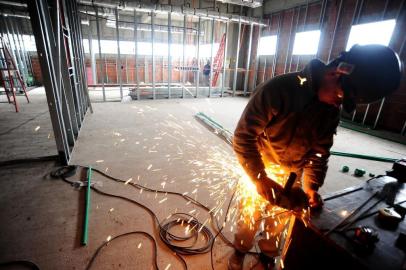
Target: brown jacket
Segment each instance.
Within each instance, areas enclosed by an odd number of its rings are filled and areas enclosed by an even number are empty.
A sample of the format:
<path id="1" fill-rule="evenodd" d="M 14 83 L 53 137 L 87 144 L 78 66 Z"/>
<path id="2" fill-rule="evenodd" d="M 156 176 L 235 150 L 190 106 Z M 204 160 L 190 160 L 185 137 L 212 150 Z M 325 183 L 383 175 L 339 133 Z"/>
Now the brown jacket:
<path id="1" fill-rule="evenodd" d="M 254 180 L 259 173 L 264 173 L 264 160 L 284 166 L 292 171 L 303 172 L 304 187 L 316 190 L 323 184 L 327 169 L 327 164 L 335 132 L 339 122 L 339 109 L 318 101 L 317 91 L 320 72 L 326 66 L 318 60 L 312 60 L 303 71 L 278 76 L 258 86 L 248 103 L 235 130 L 233 146 L 239 160 L 250 177 Z"/>

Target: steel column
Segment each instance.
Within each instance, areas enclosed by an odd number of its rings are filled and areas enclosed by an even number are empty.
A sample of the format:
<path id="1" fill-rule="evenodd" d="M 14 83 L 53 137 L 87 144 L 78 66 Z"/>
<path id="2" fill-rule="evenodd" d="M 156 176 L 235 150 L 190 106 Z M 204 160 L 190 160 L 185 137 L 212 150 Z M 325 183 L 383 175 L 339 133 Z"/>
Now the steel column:
<path id="1" fill-rule="evenodd" d="M 329 63 L 331 58 L 332 51 L 333 49 L 336 36 L 336 33 L 338 25 L 340 19 L 341 13 L 343 2 L 343 0 L 340 0 L 339 8 L 337 14 L 337 16 L 334 29 L 333 34 L 331 45 L 328 56 L 327 63 Z M 358 0 L 357 1 L 358 3 Z"/>
<path id="2" fill-rule="evenodd" d="M 304 19 L 303 28 L 302 26 L 302 31 L 306 31 L 306 26 L 308 14 L 309 4 L 309 0 L 307 0 L 306 7 L 305 15 Z M 298 55 L 297 60 L 296 67 L 295 71 L 297 72 L 299 68 L 301 55 Z"/>
<path id="3" fill-rule="evenodd" d="M 136 10 L 134 10 L 134 56 L 135 76 L 136 88 L 137 96 L 137 100 L 140 100 L 139 80 L 138 73 L 138 51 L 137 53 L 138 45 L 137 47 L 138 37 L 137 31 L 138 26 L 136 14 Z"/>
<path id="4" fill-rule="evenodd" d="M 293 23 L 296 12 L 296 7 L 293 11 L 293 14 L 291 22 L 290 31 L 288 40 L 286 56 L 285 61 L 284 68 L 284 72 L 286 75 L 287 67 L 287 63 L 290 51 L 291 38 L 293 29 Z M 297 16 L 299 16 L 301 8 L 299 6 L 299 11 Z M 291 56 L 292 58 L 292 55 Z"/>
<path id="5" fill-rule="evenodd" d="M 92 79 L 95 85 L 96 84 L 97 84 L 96 70 L 96 66 L 94 54 L 93 49 L 93 41 L 91 25 L 91 21 L 88 15 L 87 18 L 89 20 L 88 31 L 88 42 L 90 58 L 90 61 L 92 73 Z"/>
<path id="6" fill-rule="evenodd" d="M 277 62 L 278 53 L 280 41 L 280 36 L 282 21 L 283 16 L 284 18 L 284 13 L 281 12 L 279 16 L 278 26 L 277 35 L 277 39 L 276 50 L 273 58 L 272 69 L 272 75 L 271 73 L 272 79 L 275 75 L 275 74 Z"/>
<path id="7" fill-rule="evenodd" d="M 262 26 L 258 26 L 258 41 L 256 53 L 257 53 L 256 58 L 254 69 L 253 89 L 254 91 L 257 85 L 258 73 L 260 58 L 258 52 L 258 48 L 260 43 L 261 33 L 263 29 L 262 30 Z M 272 14 L 271 17 L 272 19 Z M 272 22 L 271 20 L 270 22 Z"/>
<path id="8" fill-rule="evenodd" d="M 234 72 L 233 85 L 233 94 L 231 95 L 235 96 L 236 90 L 237 79 L 238 67 L 239 53 L 240 47 L 239 49 L 240 44 L 241 28 L 241 15 L 239 18 L 238 26 L 238 30 L 237 45 L 236 43 L 237 48 L 235 64 Z M 242 11 L 242 7 L 241 5 L 241 9 Z"/>
<path id="9" fill-rule="evenodd" d="M 298 14 L 296 19 L 295 28 L 295 34 L 297 33 L 299 21 L 301 10 L 301 6 L 299 6 L 298 9 L 299 9 Z M 294 56 L 293 55 L 293 48 L 292 51 L 290 58 L 288 73 L 289 72 L 291 71 L 291 67 Z M 290 40 L 291 36 L 289 39 L 289 43 L 290 45 Z M 293 32 L 292 30 L 294 29 L 291 29 L 291 33 Z M 286 71 L 285 72 L 286 74 Z"/>
<path id="10" fill-rule="evenodd" d="M 201 17 L 199 17 L 198 20 L 198 25 L 197 42 L 197 62 L 196 79 L 196 85 L 195 98 L 197 98 L 198 94 L 199 83 L 200 73 L 200 40 L 201 22 Z"/>
<path id="11" fill-rule="evenodd" d="M 19 37 L 19 32 L 17 26 L 19 24 L 15 23 L 14 19 L 10 18 L 10 23 L 12 27 L 13 32 L 15 35 L 16 40 L 19 48 L 20 59 L 24 69 L 23 71 L 24 75 L 24 80 L 26 85 L 27 85 L 28 75 L 29 77 L 28 69 L 28 65 L 25 56 L 25 52 L 23 49 L 22 45 L 23 43 Z"/>
<path id="12" fill-rule="evenodd" d="M 172 72 L 172 63 L 171 52 L 172 34 L 172 27 L 171 12 L 169 12 L 168 15 L 168 99 L 172 98 L 171 97 L 171 90 Z M 200 18 L 199 19 L 200 21 Z"/>
<path id="13" fill-rule="evenodd" d="M 212 78 L 214 66 L 213 60 L 213 56 L 214 38 L 214 19 L 212 19 L 211 28 L 211 48 L 210 61 L 210 65 L 209 82 L 209 86 L 208 97 L 212 96 L 211 95 L 212 79 Z"/>
<path id="14" fill-rule="evenodd" d="M 12 19 L 11 18 L 8 20 L 10 27 L 11 33 L 11 37 L 12 37 L 16 53 L 16 59 L 19 71 L 23 75 L 24 79 L 25 84 L 26 82 L 26 78 L 25 74 L 26 72 L 24 64 L 21 57 L 19 45 L 17 41 L 16 42 L 16 37 L 15 33 Z"/>
<path id="15" fill-rule="evenodd" d="M 120 98 L 123 99 L 122 76 L 122 71 L 121 67 L 122 65 L 121 61 L 120 46 L 119 27 L 119 21 L 118 8 L 115 9 L 116 28 L 117 49 L 117 69 L 118 81 L 120 85 Z"/>
<path id="16" fill-rule="evenodd" d="M 225 43 L 223 59 L 223 67 L 222 82 L 221 93 L 221 97 L 223 97 L 224 92 L 224 88 L 226 76 L 226 59 L 227 55 L 228 39 L 228 34 L 229 22 L 226 22 L 225 37 Z"/>
<path id="17" fill-rule="evenodd" d="M 152 79 L 153 95 L 153 99 L 157 98 L 156 97 L 155 80 L 155 67 L 154 50 L 154 20 L 155 14 L 153 11 L 151 14 L 151 37 L 152 55 L 151 53 L 152 61 Z"/>
<path id="18" fill-rule="evenodd" d="M 246 67 L 244 83 L 244 96 L 248 95 L 247 94 L 248 83 L 249 79 L 249 75 L 251 52 L 252 41 L 253 31 L 253 26 L 254 26 L 251 22 L 250 27 L 250 34 L 249 38 L 248 51 Z"/>
<path id="19" fill-rule="evenodd" d="M 102 75 L 102 87 L 103 101 L 106 101 L 105 84 L 105 65 L 104 57 L 102 57 L 101 47 L 100 32 L 99 17 L 98 13 L 98 9 L 99 8 L 95 7 L 96 19 L 96 25 L 97 33 L 98 45 L 99 57 L 99 61 L 100 71 Z"/>
<path id="20" fill-rule="evenodd" d="M 182 84 L 185 84 L 185 79 L 186 81 L 185 74 L 186 72 L 185 67 L 186 63 L 185 62 L 185 58 L 186 40 L 186 23 L 187 17 L 188 16 L 184 15 L 183 34 L 183 39 L 182 56 Z M 182 97 L 183 99 L 185 94 L 184 87 L 182 87 L 182 88 Z"/>

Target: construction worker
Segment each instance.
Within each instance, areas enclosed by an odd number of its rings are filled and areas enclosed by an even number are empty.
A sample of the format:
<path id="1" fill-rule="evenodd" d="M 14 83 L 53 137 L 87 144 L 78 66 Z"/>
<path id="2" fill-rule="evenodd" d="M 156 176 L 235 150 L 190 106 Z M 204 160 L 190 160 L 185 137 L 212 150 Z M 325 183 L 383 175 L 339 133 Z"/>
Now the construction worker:
<path id="1" fill-rule="evenodd" d="M 323 202 L 317 190 L 323 185 L 327 169 L 327 165 L 334 134 L 339 123 L 339 113 L 341 107 L 348 112 L 353 112 L 357 103 L 371 103 L 388 95 L 399 87 L 401 74 L 400 62 L 395 52 L 385 46 L 377 45 L 355 45 L 348 52 L 344 52 L 337 58 L 327 65 L 316 59 L 311 61 L 302 71 L 278 76 L 267 81 L 257 87 L 242 114 L 234 134 L 233 146 L 240 163 L 256 187 L 258 193 L 272 205 L 278 205 L 289 209 L 300 210 L 304 207 L 321 208 Z M 234 243 L 235 253 L 229 258 L 228 269 L 242 269 L 245 255 L 254 245 L 254 239 L 260 223 L 247 225 L 241 218 L 237 223 Z M 268 177 L 265 170 L 267 164 L 278 164 L 288 172 L 296 172 L 300 181 L 303 177 L 303 190 L 301 184 L 296 185 L 287 196 L 283 191 L 283 187 Z M 258 243 L 261 253 L 260 258 L 266 268 L 271 268 L 273 257 L 278 256 L 275 238 L 261 239 Z M 274 237 L 280 232 L 276 225 L 272 226 L 272 222 L 264 222 Z M 254 212 L 255 220 L 263 213 L 258 209 Z"/>

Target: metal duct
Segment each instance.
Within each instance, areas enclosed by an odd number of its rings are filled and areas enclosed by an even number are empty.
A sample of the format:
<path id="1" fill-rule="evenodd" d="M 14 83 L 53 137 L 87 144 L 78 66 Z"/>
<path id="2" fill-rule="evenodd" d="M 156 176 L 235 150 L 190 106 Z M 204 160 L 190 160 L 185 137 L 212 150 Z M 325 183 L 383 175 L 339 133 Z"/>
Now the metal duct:
<path id="1" fill-rule="evenodd" d="M 78 0 L 79 4 L 87 6 L 94 6 L 103 8 L 116 9 L 116 8 L 123 12 L 129 11 L 132 15 L 133 11 L 150 13 L 151 12 L 168 14 L 169 13 L 175 13 L 181 15 L 185 15 L 192 16 L 201 17 L 223 21 L 242 22 L 240 23 L 247 24 L 251 23 L 257 25 L 267 26 L 264 20 L 256 18 L 251 18 L 243 16 L 237 16 L 233 14 L 223 13 L 218 12 L 214 11 L 209 11 L 206 9 L 189 8 L 177 6 L 157 4 L 147 4 L 136 1 L 128 1 L 120 4 L 120 5 L 111 3 L 103 2 L 93 2 L 89 0 Z"/>
<path id="2" fill-rule="evenodd" d="M 218 2 L 231 4 L 245 6 L 252 8 L 256 8 L 261 6 L 263 5 L 263 1 L 261 0 L 217 0 Z"/>

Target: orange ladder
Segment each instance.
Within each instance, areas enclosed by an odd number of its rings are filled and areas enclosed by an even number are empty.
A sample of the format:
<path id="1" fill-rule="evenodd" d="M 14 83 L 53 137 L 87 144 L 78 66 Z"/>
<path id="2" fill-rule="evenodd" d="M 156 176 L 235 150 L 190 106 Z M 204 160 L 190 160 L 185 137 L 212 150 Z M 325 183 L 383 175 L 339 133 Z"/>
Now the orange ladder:
<path id="1" fill-rule="evenodd" d="M 16 65 L 4 38 L 0 37 L 0 80 L 4 88 L 4 91 L 7 97 L 9 103 L 14 105 L 17 113 L 19 111 L 16 96 L 16 92 L 19 92 L 26 96 L 27 102 L 29 104 L 29 100 L 26 89 L 25 84 Z"/>
<path id="2" fill-rule="evenodd" d="M 222 71 L 224 57 L 224 53 L 225 45 L 226 34 L 224 33 L 221 40 L 219 49 L 218 50 L 214 59 L 213 68 L 214 73 L 212 81 L 212 87 L 216 86 L 218 77 L 220 72 Z"/>

